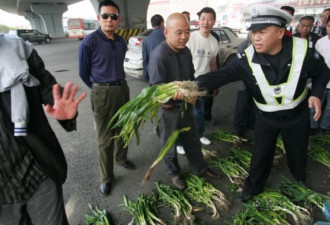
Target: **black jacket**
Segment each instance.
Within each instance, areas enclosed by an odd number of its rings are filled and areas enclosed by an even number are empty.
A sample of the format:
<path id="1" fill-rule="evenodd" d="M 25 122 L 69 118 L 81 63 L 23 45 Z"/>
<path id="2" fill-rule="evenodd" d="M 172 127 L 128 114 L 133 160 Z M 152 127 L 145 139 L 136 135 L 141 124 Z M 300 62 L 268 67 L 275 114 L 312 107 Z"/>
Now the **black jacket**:
<path id="1" fill-rule="evenodd" d="M 246 58 L 244 53 L 240 53 L 234 62 L 213 72 L 200 76 L 196 79 L 202 87 L 212 90 L 231 82 L 242 80 L 250 91 L 255 100 L 261 103 L 266 103 L 262 95 L 258 85 Z M 317 53 L 313 48 L 308 48 L 308 50 L 302 67 L 301 74 L 294 97 L 300 96 L 304 90 L 308 79 L 312 78 L 312 88 L 311 95 L 315 96 L 322 100 L 323 93 L 329 78 L 329 69 L 326 65 L 322 56 Z M 283 47 L 280 53 L 281 55 L 280 68 L 274 69 L 263 54 L 255 53 L 252 61 L 261 65 L 264 73 L 270 85 L 274 85 L 282 83 L 286 81 L 291 67 L 292 55 L 292 37 L 284 36 L 283 40 Z M 264 112 L 258 109 L 258 115 L 269 124 L 273 124 L 274 126 L 289 127 L 298 123 L 308 112 L 307 98 L 295 108 L 290 110 L 283 110 L 275 112 Z"/>

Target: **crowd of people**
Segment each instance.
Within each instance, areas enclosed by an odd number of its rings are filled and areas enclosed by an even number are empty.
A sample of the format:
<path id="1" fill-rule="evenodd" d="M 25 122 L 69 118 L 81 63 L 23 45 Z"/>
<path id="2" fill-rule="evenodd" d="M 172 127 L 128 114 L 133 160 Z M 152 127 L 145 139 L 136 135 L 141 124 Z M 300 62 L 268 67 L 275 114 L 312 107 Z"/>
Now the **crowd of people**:
<path id="1" fill-rule="evenodd" d="M 242 87 L 239 91 L 235 113 L 234 131 L 242 137 L 245 128 L 254 129 L 255 145 L 250 165 L 250 170 L 240 197 L 244 203 L 264 190 L 271 170 L 277 138 L 281 134 L 286 151 L 287 164 L 294 179 L 302 186 L 306 187 L 306 172 L 309 137 L 320 129 L 326 133 L 330 128 L 330 18 L 330 8 L 323 10 L 321 18 L 321 25 L 313 30 L 314 18 L 309 15 L 301 17 L 296 33 L 288 32 L 287 26 L 293 19 L 294 11 L 292 7 L 277 8 L 267 5 L 256 5 L 251 7 L 251 24 L 249 28 L 249 39 L 240 46 L 235 60 L 219 69 L 217 64 L 218 42 L 211 32 L 216 20 L 216 12 L 208 6 L 198 11 L 199 29 L 191 33 L 189 24 L 190 12 L 172 13 L 165 21 L 161 15 L 155 15 L 150 19 L 154 30 L 143 43 L 144 76 L 151 86 L 176 81 L 196 81 L 200 88 L 208 90 L 208 95 L 186 100 L 183 92 L 177 91 L 170 100 L 160 106 L 157 133 L 162 148 L 174 130 L 189 126 L 189 131 L 181 133 L 176 144 L 164 158 L 163 162 L 166 173 L 175 187 L 181 190 L 186 188 L 176 151 L 187 156 L 192 172 L 201 177 L 220 177 L 208 167 L 202 153 L 202 145 L 212 144 L 204 135 L 206 115 L 212 110 L 213 97 L 221 86 L 240 80 Z M 76 98 L 78 87 L 69 82 L 63 89 L 45 68 L 42 60 L 32 46 L 19 39 L 0 34 L 0 130 L 0 223 L 5 225 L 32 224 L 42 224 L 59 225 L 68 224 L 63 202 L 62 185 L 66 180 L 67 166 L 63 152 L 46 118 L 44 111 L 57 120 L 68 131 L 75 130 L 79 103 L 86 97 L 85 92 Z M 122 20 L 119 7 L 114 1 L 104 0 L 99 3 L 98 13 L 99 29 L 84 38 L 79 47 L 79 75 L 84 83 L 91 89 L 91 105 L 96 126 L 99 159 L 100 181 L 99 191 L 105 196 L 110 195 L 114 178 L 114 162 L 126 169 L 134 170 L 136 165 L 127 158 L 128 149 L 120 139 L 114 138 L 120 132 L 120 128 L 109 129 L 106 122 L 130 99 L 129 90 L 123 66 L 127 43 L 115 31 Z M 251 112 L 246 119 L 247 109 Z"/>

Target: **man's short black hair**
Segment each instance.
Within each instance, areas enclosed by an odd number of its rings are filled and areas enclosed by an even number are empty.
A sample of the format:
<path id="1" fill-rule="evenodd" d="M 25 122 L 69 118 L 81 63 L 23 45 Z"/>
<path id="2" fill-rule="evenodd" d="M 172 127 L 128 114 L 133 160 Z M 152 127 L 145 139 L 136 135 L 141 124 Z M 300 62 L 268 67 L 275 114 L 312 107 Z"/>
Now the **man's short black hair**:
<path id="1" fill-rule="evenodd" d="M 155 14 L 155 15 L 151 17 L 151 23 L 152 27 L 160 26 L 163 21 L 164 23 L 164 20 L 162 16 L 158 14 Z"/>
<path id="2" fill-rule="evenodd" d="M 292 16 L 294 15 L 295 11 L 295 9 L 293 7 L 289 6 L 283 6 L 279 9 L 285 10 L 290 12 Z"/>
<path id="3" fill-rule="evenodd" d="M 110 0 L 104 0 L 99 3 L 98 12 L 100 13 L 101 8 L 104 6 L 110 6 L 115 7 L 118 11 L 119 14 L 120 12 L 120 10 L 118 5 L 114 2 Z"/>
<path id="4" fill-rule="evenodd" d="M 204 7 L 202 10 L 197 13 L 197 14 L 199 17 L 200 19 L 201 14 L 204 13 L 212 13 L 214 17 L 214 21 L 216 18 L 216 14 L 213 8 L 208 7 Z"/>
<path id="5" fill-rule="evenodd" d="M 308 16 L 304 16 L 300 18 L 299 22 L 301 22 L 303 20 L 309 20 L 313 22 L 313 24 L 315 20 L 313 16 L 307 15 Z"/>

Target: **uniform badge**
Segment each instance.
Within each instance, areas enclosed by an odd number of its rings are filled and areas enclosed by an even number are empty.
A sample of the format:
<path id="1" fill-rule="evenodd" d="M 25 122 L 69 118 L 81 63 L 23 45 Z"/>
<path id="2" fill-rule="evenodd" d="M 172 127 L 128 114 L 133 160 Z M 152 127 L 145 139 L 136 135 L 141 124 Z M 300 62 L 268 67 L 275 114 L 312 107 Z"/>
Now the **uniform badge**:
<path id="1" fill-rule="evenodd" d="M 274 92 L 277 96 L 278 95 L 281 93 L 281 87 L 277 87 L 275 89 L 274 87 Z"/>
<path id="2" fill-rule="evenodd" d="M 317 60 L 321 57 L 319 57 L 319 53 L 320 52 L 316 51 L 314 53 L 315 60 L 316 58 Z"/>

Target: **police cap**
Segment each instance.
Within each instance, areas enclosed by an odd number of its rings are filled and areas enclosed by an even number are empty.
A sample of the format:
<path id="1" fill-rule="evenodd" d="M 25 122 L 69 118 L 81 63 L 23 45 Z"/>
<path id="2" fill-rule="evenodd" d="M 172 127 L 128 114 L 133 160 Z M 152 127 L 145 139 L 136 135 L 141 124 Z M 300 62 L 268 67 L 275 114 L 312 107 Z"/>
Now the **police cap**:
<path id="1" fill-rule="evenodd" d="M 291 22 L 293 18 L 289 13 L 285 12 L 285 11 L 275 7 L 267 5 L 252 5 L 250 9 L 252 19 L 251 20 L 251 26 L 246 30 L 250 30 L 249 31 L 262 29 L 267 27 L 273 25 L 281 27 L 285 27 L 287 23 Z"/>

